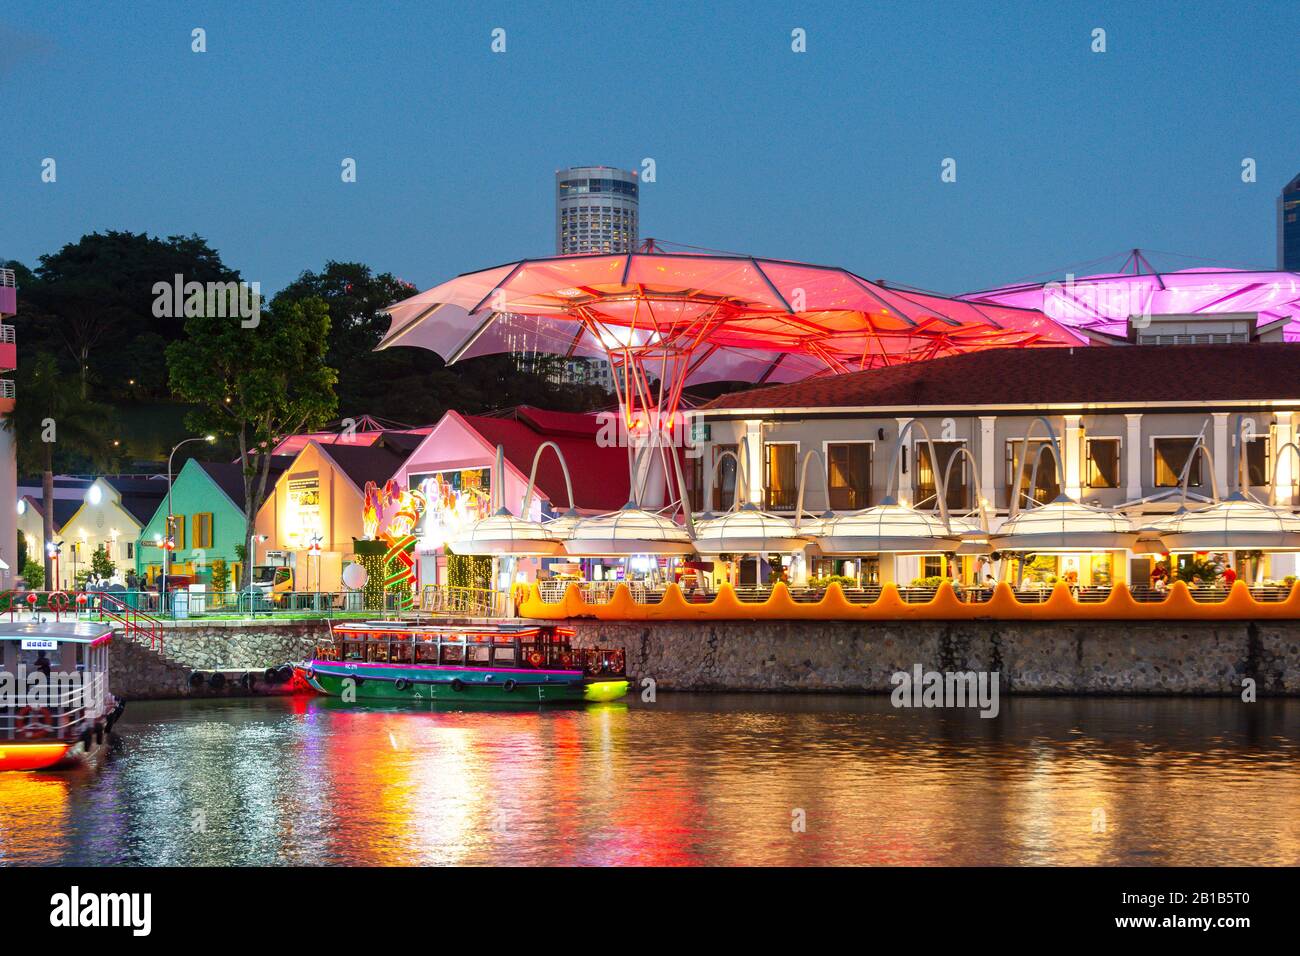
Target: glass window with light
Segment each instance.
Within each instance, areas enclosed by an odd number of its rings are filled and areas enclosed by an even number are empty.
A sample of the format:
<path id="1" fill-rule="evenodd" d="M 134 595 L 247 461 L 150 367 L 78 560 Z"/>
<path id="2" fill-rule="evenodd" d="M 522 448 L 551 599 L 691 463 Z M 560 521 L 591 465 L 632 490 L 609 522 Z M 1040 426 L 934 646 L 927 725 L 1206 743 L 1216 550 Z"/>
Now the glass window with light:
<path id="1" fill-rule="evenodd" d="M 868 442 L 828 443 L 826 461 L 830 499 L 829 508 L 833 510 L 857 510 L 870 506 L 870 494 L 872 458 L 872 445 Z"/>
<path id="2" fill-rule="evenodd" d="M 1182 473 L 1197 443 L 1197 439 L 1193 437 L 1167 437 L 1153 439 L 1153 471 L 1155 487 L 1170 488 L 1179 486 Z M 1188 479 L 1189 486 L 1200 486 L 1202 482 L 1201 472 L 1203 457 L 1198 451 L 1191 466 Z"/>
<path id="3" fill-rule="evenodd" d="M 1120 441 L 1116 438 L 1089 438 L 1086 444 L 1087 456 L 1086 479 L 1088 488 L 1099 489 L 1111 489 L 1120 487 Z"/>

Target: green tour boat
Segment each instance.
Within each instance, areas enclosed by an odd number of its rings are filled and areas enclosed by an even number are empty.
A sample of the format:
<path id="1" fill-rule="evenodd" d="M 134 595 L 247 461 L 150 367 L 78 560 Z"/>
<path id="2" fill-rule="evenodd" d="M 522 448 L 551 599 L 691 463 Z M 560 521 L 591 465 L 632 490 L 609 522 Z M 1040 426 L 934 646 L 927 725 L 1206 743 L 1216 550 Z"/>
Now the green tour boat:
<path id="1" fill-rule="evenodd" d="M 348 622 L 334 626 L 330 644 L 318 647 L 312 660 L 291 665 L 306 684 L 319 693 L 351 700 L 484 702 L 503 703 L 611 701 L 623 697 L 628 690 L 623 649 L 573 648 L 571 627 L 514 624 L 456 625 L 394 621 Z"/>

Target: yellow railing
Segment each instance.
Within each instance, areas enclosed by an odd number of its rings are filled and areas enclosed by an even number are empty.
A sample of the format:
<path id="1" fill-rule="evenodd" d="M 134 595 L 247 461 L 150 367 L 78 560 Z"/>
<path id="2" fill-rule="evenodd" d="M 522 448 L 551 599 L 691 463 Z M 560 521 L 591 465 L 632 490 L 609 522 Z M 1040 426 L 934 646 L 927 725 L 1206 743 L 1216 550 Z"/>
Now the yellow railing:
<path id="1" fill-rule="evenodd" d="M 1058 584 L 1045 602 L 1020 603 L 1009 584 L 999 583 L 987 602 L 962 602 L 948 581 L 941 584 L 932 600 L 924 603 L 905 603 L 894 584 L 885 585 L 876 601 L 865 605 L 849 602 L 839 584 L 831 584 L 819 602 L 795 602 L 783 582 L 775 585 L 769 597 L 761 602 L 741 602 L 730 585 L 722 585 L 713 600 L 706 603 L 688 602 L 677 584 L 669 585 L 658 604 L 636 603 L 626 585 L 620 583 L 607 603 L 587 603 L 576 583 L 569 586 L 560 602 L 544 602 L 536 585 L 520 585 L 516 596 L 520 617 L 549 620 L 585 617 L 613 621 L 696 620 L 846 620 L 850 621 L 943 620 L 1267 620 L 1300 619 L 1300 581 L 1284 601 L 1262 602 L 1255 599 L 1244 582 L 1237 581 L 1222 602 L 1197 602 L 1185 582 L 1175 582 L 1162 602 L 1136 601 L 1126 585 L 1117 585 L 1104 601 L 1079 602 L 1065 584 Z"/>
<path id="2" fill-rule="evenodd" d="M 506 597 L 504 592 L 489 589 L 435 585 L 426 585 L 422 592 L 420 610 L 427 613 L 488 617 L 507 616 Z"/>

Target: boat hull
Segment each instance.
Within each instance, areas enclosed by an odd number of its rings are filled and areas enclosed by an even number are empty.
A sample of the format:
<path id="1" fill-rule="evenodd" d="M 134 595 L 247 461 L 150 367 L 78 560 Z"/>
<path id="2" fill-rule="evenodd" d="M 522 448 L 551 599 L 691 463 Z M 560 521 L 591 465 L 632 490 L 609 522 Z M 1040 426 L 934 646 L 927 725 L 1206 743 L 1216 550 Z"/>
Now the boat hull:
<path id="1" fill-rule="evenodd" d="M 328 696 L 361 699 L 414 702 L 429 701 L 465 703 L 574 703 L 615 700 L 627 694 L 627 680 L 589 680 L 579 671 L 512 671 L 443 667 L 410 667 L 313 661 L 294 668 L 312 689 Z"/>

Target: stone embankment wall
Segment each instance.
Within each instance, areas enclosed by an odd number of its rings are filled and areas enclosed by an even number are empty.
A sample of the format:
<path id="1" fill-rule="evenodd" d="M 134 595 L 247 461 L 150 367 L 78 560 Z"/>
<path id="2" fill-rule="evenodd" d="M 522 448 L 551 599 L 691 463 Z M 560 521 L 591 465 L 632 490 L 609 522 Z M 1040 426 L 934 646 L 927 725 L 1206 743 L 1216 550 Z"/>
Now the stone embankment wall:
<path id="1" fill-rule="evenodd" d="M 625 647 L 629 677 L 654 679 L 658 689 L 702 691 L 891 692 L 891 675 L 921 664 L 926 671 L 999 671 L 1000 691 L 1029 694 L 1240 695 L 1245 677 L 1253 679 L 1259 696 L 1300 695 L 1300 621 L 1272 622 L 908 622 L 886 623 L 741 621 L 709 624 L 681 622 L 623 623 L 574 620 L 578 645 Z"/>
<path id="2" fill-rule="evenodd" d="M 651 677 L 662 690 L 788 692 L 891 692 L 891 675 L 920 665 L 927 671 L 998 671 L 1001 692 L 1033 694 L 1137 694 L 1240 695 L 1245 677 L 1254 680 L 1259 696 L 1300 695 L 1300 622 L 899 622 L 893 623 L 773 621 L 616 623 L 574 619 L 578 645 L 625 647 L 630 677 Z M 168 627 L 162 652 L 118 639 L 112 652 L 114 693 L 132 699 L 247 694 L 233 679 L 222 689 L 190 686 L 190 674 L 201 671 L 245 669 L 259 675 L 267 668 L 308 657 L 315 645 L 329 636 L 325 622 L 259 622 Z M 259 681 L 254 693 L 276 691 Z"/>
<path id="3" fill-rule="evenodd" d="M 111 649 L 111 686 L 114 693 L 127 699 L 165 699 L 198 696 L 227 696 L 250 693 L 239 682 L 235 673 L 219 690 L 204 684 L 192 688 L 189 677 L 196 671 L 247 671 L 259 676 L 268 668 L 309 657 L 316 644 L 328 639 L 329 631 L 325 622 L 288 622 L 280 624 L 268 622 L 168 626 L 161 650 L 126 640 L 119 634 Z M 285 687 L 256 680 L 252 693 L 281 692 Z"/>

